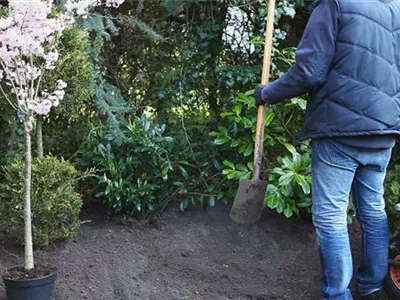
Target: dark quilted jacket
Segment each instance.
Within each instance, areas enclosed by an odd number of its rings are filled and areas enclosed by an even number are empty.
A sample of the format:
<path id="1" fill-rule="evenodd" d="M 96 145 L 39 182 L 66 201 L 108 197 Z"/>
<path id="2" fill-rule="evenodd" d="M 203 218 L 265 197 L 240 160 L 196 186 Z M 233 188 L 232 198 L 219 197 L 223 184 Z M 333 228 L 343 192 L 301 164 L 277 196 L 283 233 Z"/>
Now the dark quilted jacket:
<path id="1" fill-rule="evenodd" d="M 299 95 L 305 92 L 310 92 L 311 99 L 308 103 L 300 139 L 330 137 L 359 136 L 393 134 L 400 135 L 400 0 L 321 0 L 314 4 L 315 14 L 319 5 L 331 6 L 338 10 L 334 20 L 324 20 L 324 16 L 314 16 L 322 31 L 327 30 L 326 35 L 332 34 L 332 52 L 317 52 L 318 44 L 314 45 L 313 51 L 307 51 L 307 45 L 300 45 L 296 65 L 284 76 L 263 90 L 263 97 L 267 102 L 275 103 L 287 98 Z M 334 29 L 325 27 L 324 22 L 334 22 Z"/>

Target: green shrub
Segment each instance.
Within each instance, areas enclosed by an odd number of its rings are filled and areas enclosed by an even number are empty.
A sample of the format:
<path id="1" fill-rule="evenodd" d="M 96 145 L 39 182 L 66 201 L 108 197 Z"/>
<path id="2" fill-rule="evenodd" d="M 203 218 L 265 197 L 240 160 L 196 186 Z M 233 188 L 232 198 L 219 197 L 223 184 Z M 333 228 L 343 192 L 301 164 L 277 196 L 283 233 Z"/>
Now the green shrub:
<path id="1" fill-rule="evenodd" d="M 180 201 L 180 210 L 184 210 L 191 205 L 198 205 L 204 208 L 215 206 L 216 201 L 226 197 L 226 187 L 220 171 L 222 167 L 215 157 L 216 150 L 208 136 L 204 120 L 198 121 L 194 118 L 187 120 L 187 126 L 180 127 L 182 120 L 177 119 L 176 123 L 169 127 L 163 124 L 159 124 L 145 116 L 120 121 L 120 129 L 124 136 L 120 141 L 111 129 L 101 125 L 94 127 L 88 137 L 86 142 L 80 150 L 78 164 L 82 169 L 95 168 L 95 181 L 89 184 L 94 187 L 95 195 L 103 200 L 110 213 L 127 214 L 142 218 L 161 213 L 170 201 Z"/>
<path id="2" fill-rule="evenodd" d="M 385 183 L 385 194 L 386 208 L 389 214 L 393 214 L 395 213 L 394 206 L 398 203 L 400 202 L 400 165 L 396 165 L 388 171 Z"/>
<path id="3" fill-rule="evenodd" d="M 299 215 L 300 210 L 310 216 L 312 204 L 311 195 L 311 166 L 310 149 L 305 147 L 302 149 L 305 153 L 301 156 L 293 147 L 291 156 L 279 157 L 278 160 L 279 165 L 270 171 L 269 182 L 265 202 L 265 206 L 284 214 L 288 219 L 294 214 Z"/>
<path id="4" fill-rule="evenodd" d="M 400 202 L 400 165 L 396 165 L 388 171 L 385 183 L 385 196 L 384 194 L 386 205 L 386 210 L 388 214 L 390 220 L 390 224 L 392 229 L 396 229 L 399 227 L 396 225 L 400 225 L 398 213 L 396 213 L 395 209 L 395 205 Z"/>
<path id="5" fill-rule="evenodd" d="M 110 212 L 115 213 L 122 213 L 144 217 L 158 206 L 166 196 L 163 192 L 170 172 L 172 168 L 169 159 L 169 148 L 172 138 L 164 135 L 166 125 L 155 125 L 146 117 L 121 122 L 121 130 L 125 137 L 120 142 L 112 130 L 108 130 L 101 126 L 93 128 L 85 144 L 79 151 L 79 165 L 85 168 L 95 168 L 96 183 L 94 183 L 96 196 L 103 199 Z"/>
<path id="6" fill-rule="evenodd" d="M 268 107 L 265 124 L 266 128 L 264 139 L 264 152 L 262 174 L 262 179 L 270 179 L 264 205 L 283 214 L 288 218 L 294 215 L 305 214 L 310 214 L 312 205 L 311 196 L 311 170 L 310 147 L 308 143 L 297 144 L 293 146 L 297 130 L 300 126 L 306 102 L 304 98 L 295 98 L 288 102 L 275 107 Z M 253 90 L 245 93 L 239 93 L 234 106 L 228 107 L 221 115 L 222 119 L 217 130 L 210 133 L 214 138 L 214 144 L 220 147 L 230 147 L 231 153 L 223 162 L 223 174 L 230 180 L 250 179 L 253 171 L 254 139 L 256 128 L 256 121 L 257 111 L 254 103 Z"/>
<path id="7" fill-rule="evenodd" d="M 36 246 L 46 246 L 57 240 L 70 238 L 75 235 L 79 227 L 79 215 L 82 203 L 80 196 L 75 190 L 75 186 L 79 178 L 80 174 L 69 162 L 52 157 L 34 158 L 32 165 L 32 213 L 33 241 Z M 5 177 L 4 181 L 0 186 L 0 216 L 2 220 L 6 221 L 13 234 L 17 237 L 19 241 L 23 241 L 24 227 L 23 213 L 24 207 L 24 161 L 16 161 L 4 169 Z"/>

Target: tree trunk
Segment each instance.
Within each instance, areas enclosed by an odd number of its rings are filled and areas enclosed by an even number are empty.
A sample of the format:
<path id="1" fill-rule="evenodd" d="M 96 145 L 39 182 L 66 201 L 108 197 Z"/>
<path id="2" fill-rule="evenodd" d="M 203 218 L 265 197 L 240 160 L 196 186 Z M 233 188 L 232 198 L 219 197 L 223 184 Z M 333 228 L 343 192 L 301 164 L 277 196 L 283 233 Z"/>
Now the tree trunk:
<path id="1" fill-rule="evenodd" d="M 38 157 L 43 157 L 43 142 L 42 125 L 42 117 L 39 116 L 37 119 L 37 126 L 36 130 L 37 136 L 37 153 Z"/>
<path id="2" fill-rule="evenodd" d="M 32 116 L 26 115 L 24 126 L 25 148 L 25 194 L 24 213 L 25 235 L 25 240 L 24 238 L 25 246 L 25 260 L 24 266 L 25 270 L 29 270 L 34 268 L 33 247 L 32 236 L 31 213 L 31 173 L 32 165 L 31 142 L 32 120 Z"/>

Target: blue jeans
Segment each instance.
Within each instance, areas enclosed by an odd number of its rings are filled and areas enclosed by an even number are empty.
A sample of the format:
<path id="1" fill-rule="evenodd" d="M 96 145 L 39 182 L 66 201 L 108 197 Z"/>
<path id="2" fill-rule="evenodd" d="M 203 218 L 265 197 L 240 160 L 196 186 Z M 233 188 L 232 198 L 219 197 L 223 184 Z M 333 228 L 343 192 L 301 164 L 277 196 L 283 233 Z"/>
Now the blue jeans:
<path id="1" fill-rule="evenodd" d="M 365 295 L 372 293 L 380 289 L 387 272 L 389 238 L 387 216 L 385 212 L 385 203 L 383 197 L 383 185 L 386 174 L 386 169 L 389 163 L 392 149 L 372 149 L 351 147 L 340 143 L 332 139 L 314 140 L 312 148 L 312 162 L 313 222 L 316 230 L 323 273 L 321 284 L 324 299 L 346 300 L 353 299 L 349 287 L 353 274 L 353 264 L 347 226 L 347 213 L 350 192 L 352 191 L 353 201 L 356 207 L 357 218 L 362 230 L 362 244 L 361 263 L 356 276 L 356 281 L 360 294 Z"/>

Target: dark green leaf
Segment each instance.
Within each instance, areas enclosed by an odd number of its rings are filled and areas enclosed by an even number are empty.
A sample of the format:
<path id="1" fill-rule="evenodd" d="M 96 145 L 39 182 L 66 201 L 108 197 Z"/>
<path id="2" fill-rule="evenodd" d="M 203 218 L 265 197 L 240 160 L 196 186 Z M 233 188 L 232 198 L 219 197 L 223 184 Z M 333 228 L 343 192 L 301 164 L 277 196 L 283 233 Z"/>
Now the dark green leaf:
<path id="1" fill-rule="evenodd" d="M 297 153 L 296 148 L 292 145 L 288 143 L 285 143 L 284 145 L 289 152 L 293 154 L 296 154 Z"/>
<path id="2" fill-rule="evenodd" d="M 269 111 L 267 114 L 265 121 L 265 126 L 269 126 L 274 119 L 275 118 L 275 114 L 273 112 Z"/>
<path id="3" fill-rule="evenodd" d="M 284 216 L 285 214 L 286 218 L 290 218 L 293 214 L 293 210 L 289 207 L 287 207 L 284 211 Z"/>
<path id="4" fill-rule="evenodd" d="M 219 139 L 215 139 L 214 142 L 215 145 L 222 145 L 228 142 L 229 140 L 229 138 L 217 138 Z"/>
<path id="5" fill-rule="evenodd" d="M 216 203 L 215 197 L 210 197 L 208 201 L 208 206 L 210 207 L 214 207 Z"/>
<path id="6" fill-rule="evenodd" d="M 223 161 L 223 165 L 224 165 L 232 169 L 235 169 L 235 165 L 231 162 L 227 160 L 225 160 Z"/>

